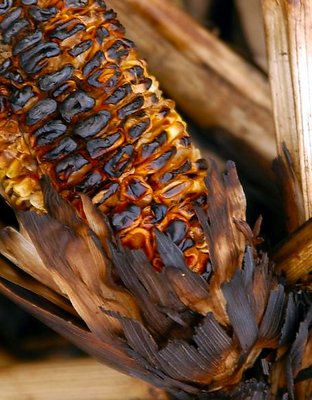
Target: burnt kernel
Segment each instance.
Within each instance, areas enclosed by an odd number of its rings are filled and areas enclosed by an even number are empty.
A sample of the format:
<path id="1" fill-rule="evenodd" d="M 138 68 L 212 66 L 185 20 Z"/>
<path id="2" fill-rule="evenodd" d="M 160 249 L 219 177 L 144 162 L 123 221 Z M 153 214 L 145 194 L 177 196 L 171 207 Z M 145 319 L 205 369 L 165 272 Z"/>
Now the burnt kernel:
<path id="1" fill-rule="evenodd" d="M 52 161 L 69 154 L 74 151 L 77 147 L 77 145 L 75 141 L 70 138 L 66 137 L 56 146 L 50 151 L 44 154 L 41 158 L 45 161 Z"/>
<path id="2" fill-rule="evenodd" d="M 119 188 L 119 184 L 117 183 L 113 183 L 105 190 L 103 195 L 100 200 L 96 202 L 97 205 L 101 205 L 102 204 L 117 192 Z"/>
<path id="3" fill-rule="evenodd" d="M 99 67 L 104 60 L 105 59 L 104 55 L 102 51 L 97 51 L 93 58 L 88 62 L 87 62 L 83 68 L 83 75 L 86 76 L 90 74 L 95 68 Z"/>
<path id="4" fill-rule="evenodd" d="M 7 101 L 6 97 L 5 97 L 1 95 L 0 96 L 0 113 L 4 112 L 7 108 L 6 103 L 7 105 Z"/>
<path id="5" fill-rule="evenodd" d="M 66 179 L 74 172 L 78 171 L 79 170 L 89 162 L 80 154 L 73 154 L 69 156 L 60 161 L 56 166 L 55 170 L 58 175 L 59 175 L 59 179 L 65 180 Z"/>
<path id="6" fill-rule="evenodd" d="M 92 158 L 96 158 L 102 155 L 112 148 L 111 147 L 122 137 L 122 136 L 121 132 L 117 132 L 102 138 L 90 140 L 89 140 L 87 144 L 87 149 L 89 153 Z"/>
<path id="7" fill-rule="evenodd" d="M 105 27 L 101 26 L 102 27 L 97 28 L 96 33 L 96 39 L 100 45 L 101 44 L 102 44 L 104 39 L 109 36 L 109 32 Z"/>
<path id="8" fill-rule="evenodd" d="M 191 145 L 191 141 L 189 136 L 185 136 L 181 138 L 180 138 L 179 142 L 182 146 L 187 147 L 189 147 Z"/>
<path id="9" fill-rule="evenodd" d="M 0 4 L 0 15 L 2 15 L 6 13 L 12 6 L 13 4 L 13 0 L 2 0 Z"/>
<path id="10" fill-rule="evenodd" d="M 155 217 L 154 222 L 157 223 L 161 222 L 165 217 L 167 214 L 168 207 L 167 206 L 162 204 L 155 203 L 150 206 Z"/>
<path id="11" fill-rule="evenodd" d="M 127 209 L 119 213 L 114 214 L 112 218 L 112 224 L 116 231 L 120 231 L 126 228 L 131 227 L 134 221 L 138 219 L 141 213 L 141 209 L 137 206 L 133 205 L 129 205 Z"/>
<path id="12" fill-rule="evenodd" d="M 120 177 L 127 167 L 131 161 L 133 155 L 134 149 L 135 148 L 131 145 L 126 145 L 120 149 L 115 153 L 105 165 L 104 167 L 104 171 L 111 177 Z"/>
<path id="13" fill-rule="evenodd" d="M 206 160 L 202 158 L 203 159 L 199 159 L 195 162 L 196 166 L 199 170 L 207 170 L 208 168 L 208 164 Z"/>
<path id="14" fill-rule="evenodd" d="M 204 195 L 204 194 L 200 196 L 194 200 L 194 204 L 198 205 L 199 206 L 203 206 L 207 204 L 207 195 Z"/>
<path id="15" fill-rule="evenodd" d="M 81 23 L 78 19 L 74 19 L 57 26 L 51 33 L 50 36 L 51 38 L 55 38 L 60 40 L 64 40 L 72 36 L 78 32 L 86 29 L 85 25 Z"/>
<path id="16" fill-rule="evenodd" d="M 52 94 L 52 96 L 56 98 L 57 97 L 65 93 L 67 89 L 69 89 L 71 85 L 68 83 L 64 83 L 64 84 L 58 87 Z"/>
<path id="17" fill-rule="evenodd" d="M 38 30 L 33 33 L 24 37 L 24 38 L 17 42 L 13 48 L 13 55 L 15 55 L 19 54 L 23 51 L 27 50 L 28 48 L 33 46 L 42 40 L 42 32 Z"/>
<path id="18" fill-rule="evenodd" d="M 7 72 L 10 67 L 12 64 L 12 62 L 10 58 L 5 59 L 1 64 L 0 67 L 0 75 L 2 75 L 6 72 Z"/>
<path id="19" fill-rule="evenodd" d="M 2 40 L 4 44 L 8 44 L 11 42 L 12 38 L 16 36 L 21 31 L 26 28 L 29 24 L 29 23 L 26 19 L 22 18 L 22 19 L 17 20 L 13 23 L 10 26 L 7 30 L 5 30 L 2 36 Z"/>
<path id="20" fill-rule="evenodd" d="M 87 81 L 91 85 L 98 88 L 103 87 L 105 87 L 105 92 L 109 91 L 109 89 L 113 89 L 118 86 L 118 80 L 121 74 L 119 67 L 115 64 L 112 64 L 105 67 L 106 68 L 101 68 L 94 71 L 89 77 Z"/>
<path id="21" fill-rule="evenodd" d="M 37 0 L 22 0 L 22 3 L 27 6 L 29 5 L 33 5 L 37 4 Z"/>
<path id="22" fill-rule="evenodd" d="M 25 106 L 29 99 L 31 99 L 34 95 L 31 86 L 27 86 L 19 90 L 15 90 L 10 99 L 11 107 L 12 105 L 12 110 L 15 112 L 21 109 Z"/>
<path id="23" fill-rule="evenodd" d="M 67 128 L 65 124 L 60 120 L 53 120 L 48 122 L 34 132 L 34 135 L 37 139 L 37 145 L 41 146 L 53 143 L 54 141 L 65 133 Z"/>
<path id="24" fill-rule="evenodd" d="M 121 86 L 115 90 L 112 94 L 105 102 L 107 104 L 117 104 L 122 100 L 128 95 L 131 93 L 131 86 L 130 84 L 126 84 L 122 86 Z"/>
<path id="25" fill-rule="evenodd" d="M 142 148 L 142 158 L 144 159 L 149 157 L 155 153 L 161 146 L 167 142 L 168 137 L 166 132 L 164 131 L 162 131 L 153 142 L 148 143 L 143 145 Z"/>
<path id="26" fill-rule="evenodd" d="M 70 122 L 74 116 L 81 113 L 89 111 L 93 108 L 95 104 L 95 100 L 80 89 L 69 95 L 63 102 L 60 106 L 59 109 L 62 116 L 65 121 Z"/>
<path id="27" fill-rule="evenodd" d="M 165 172 L 167 173 L 163 174 L 159 180 L 160 183 L 163 184 L 167 183 L 174 178 L 174 174 L 171 172 Z"/>
<path id="28" fill-rule="evenodd" d="M 70 50 L 68 52 L 71 56 L 76 57 L 88 50 L 92 45 L 93 44 L 92 40 L 86 40 L 80 43 L 75 46 Z"/>
<path id="29" fill-rule="evenodd" d="M 43 75 L 39 80 L 39 86 L 41 90 L 46 92 L 52 90 L 54 90 L 57 86 L 58 85 L 69 79 L 72 75 L 74 71 L 74 67 L 70 64 L 66 64 L 63 68 L 56 72 L 48 74 Z"/>
<path id="30" fill-rule="evenodd" d="M 121 119 L 137 111 L 143 106 L 144 102 L 144 97 L 142 96 L 138 96 L 132 101 L 124 106 L 118 110 L 118 117 Z"/>
<path id="31" fill-rule="evenodd" d="M 60 49 L 58 45 L 54 42 L 40 43 L 40 42 L 35 46 L 26 51 L 21 53 L 19 57 L 20 57 L 20 64 L 22 68 L 25 72 L 29 74 L 33 74 L 38 73 L 42 69 L 44 64 L 40 62 L 46 59 L 46 58 L 50 58 L 56 56 L 60 54 Z"/>
<path id="32" fill-rule="evenodd" d="M 182 241 L 179 245 L 180 248 L 183 252 L 190 248 L 194 247 L 195 243 L 191 238 L 186 238 L 186 239 Z"/>
<path id="33" fill-rule="evenodd" d="M 147 187 L 138 179 L 136 178 L 132 178 L 128 184 L 127 189 L 127 194 L 133 198 L 139 198 L 143 196 L 147 191 Z"/>
<path id="34" fill-rule="evenodd" d="M 105 14 L 103 14 L 106 21 L 109 21 L 117 18 L 117 15 L 115 11 L 111 9 L 108 10 L 103 13 Z"/>
<path id="35" fill-rule="evenodd" d="M 35 21 L 40 22 L 48 21 L 50 19 L 54 17 L 57 13 L 57 9 L 54 7 L 43 8 L 39 7 L 31 7 L 29 10 L 29 14 L 33 17 Z"/>
<path id="36" fill-rule="evenodd" d="M 111 114 L 108 110 L 103 110 L 81 121 L 75 126 L 73 133 L 83 138 L 88 138 L 96 135 L 97 134 L 106 127 L 109 122 L 111 118 Z"/>
<path id="37" fill-rule="evenodd" d="M 191 166 L 191 162 L 188 160 L 186 160 L 181 167 L 169 172 L 167 172 L 160 178 L 159 182 L 162 183 L 167 183 L 172 179 L 178 175 L 181 174 L 183 174 L 190 170 L 192 165 Z"/>
<path id="38" fill-rule="evenodd" d="M 167 225 L 166 232 L 174 243 L 178 244 L 184 239 L 188 229 L 187 224 L 183 221 L 178 219 L 174 219 L 168 226 Z"/>
<path id="39" fill-rule="evenodd" d="M 127 43 L 124 42 L 126 41 L 116 40 L 113 45 L 109 48 L 108 48 L 106 52 L 107 58 L 111 59 L 112 60 L 120 60 L 120 59 L 125 57 L 128 56 L 129 52 L 129 47 Z"/>
<path id="40" fill-rule="evenodd" d="M 26 124 L 29 126 L 33 125 L 39 122 L 48 116 L 56 111 L 57 107 L 57 103 L 53 100 L 48 98 L 40 101 L 37 103 L 27 112 L 26 117 Z"/>
<path id="41" fill-rule="evenodd" d="M 153 170 L 158 170 L 164 167 L 170 158 L 176 153 L 176 149 L 174 148 L 167 151 L 151 162 L 150 166 L 152 169 Z"/>
<path id="42" fill-rule="evenodd" d="M 25 81 L 23 79 L 19 72 L 15 71 L 9 71 L 5 73 L 4 72 L 3 76 L 10 81 L 13 81 L 17 83 L 21 83 Z"/>
<path id="43" fill-rule="evenodd" d="M 0 24 L 0 28 L 1 30 L 5 30 L 9 28 L 11 24 L 12 24 L 20 17 L 22 12 L 22 8 L 20 7 L 13 9 L 5 18 L 4 18 Z"/>
<path id="44" fill-rule="evenodd" d="M 143 79 L 144 77 L 144 69 L 140 66 L 134 66 L 128 69 L 127 68 L 127 72 L 130 72 L 134 79 L 139 80 Z"/>
<path id="45" fill-rule="evenodd" d="M 133 126 L 129 129 L 129 135 L 132 139 L 136 139 L 142 135 L 147 129 L 150 125 L 150 119 L 146 119 Z"/>
<path id="46" fill-rule="evenodd" d="M 94 188 L 100 184 L 102 180 L 102 177 L 100 173 L 96 171 L 88 175 L 86 179 L 77 186 L 76 187 L 77 190 L 84 193 Z"/>
<path id="47" fill-rule="evenodd" d="M 75 8 L 84 7 L 88 5 L 88 0 L 65 0 L 65 6 L 69 8 Z"/>

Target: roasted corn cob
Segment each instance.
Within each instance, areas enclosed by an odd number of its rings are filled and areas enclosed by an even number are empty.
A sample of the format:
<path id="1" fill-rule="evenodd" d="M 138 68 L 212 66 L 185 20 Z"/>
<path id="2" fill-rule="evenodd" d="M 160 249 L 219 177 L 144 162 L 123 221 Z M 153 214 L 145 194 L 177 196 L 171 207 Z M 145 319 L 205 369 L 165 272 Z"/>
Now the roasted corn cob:
<path id="1" fill-rule="evenodd" d="M 185 124 L 175 110 L 173 101 L 163 99 L 155 79 L 147 73 L 145 62 L 139 59 L 132 42 L 125 38 L 123 28 L 117 20 L 114 12 L 102 1 L 5 1 L 0 10 L 0 28 L 3 43 L 11 45 L 12 54 L 0 67 L 2 98 L 0 142 L 0 178 L 4 193 L 9 202 L 19 209 L 43 209 L 39 179 L 43 174 L 48 175 L 60 194 L 71 202 L 81 211 L 79 193 L 87 193 L 99 209 L 109 216 L 113 227 L 119 234 L 124 244 L 131 248 L 144 248 L 156 268 L 160 267 L 160 260 L 155 251 L 155 239 L 151 231 L 153 226 L 169 234 L 185 253 L 190 268 L 203 273 L 208 259 L 208 249 L 194 211 L 193 201 L 204 205 L 207 191 L 204 182 L 206 166 L 198 150 L 191 145 Z"/>

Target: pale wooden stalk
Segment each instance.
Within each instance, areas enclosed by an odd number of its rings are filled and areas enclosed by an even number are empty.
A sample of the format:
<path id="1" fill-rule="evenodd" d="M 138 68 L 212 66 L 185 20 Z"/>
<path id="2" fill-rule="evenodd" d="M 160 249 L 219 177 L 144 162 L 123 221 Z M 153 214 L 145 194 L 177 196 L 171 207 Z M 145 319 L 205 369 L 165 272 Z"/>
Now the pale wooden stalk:
<path id="1" fill-rule="evenodd" d="M 280 156 L 284 157 L 284 145 L 288 149 L 303 198 L 302 208 L 298 202 L 297 214 L 299 215 L 299 224 L 312 217 L 312 77 L 311 68 L 312 46 L 312 3 L 308 0 L 262 0 L 265 25 L 268 54 L 269 72 L 271 85 L 278 152 Z M 298 195 L 293 192 L 293 196 Z"/>
<path id="2" fill-rule="evenodd" d="M 203 127 L 220 126 L 232 134 L 236 139 L 252 151 L 242 151 L 242 156 L 250 162 L 249 167 L 258 170 L 262 170 L 264 176 L 270 176 L 271 163 L 276 154 L 269 88 L 266 79 L 254 68 L 249 65 L 214 36 L 198 24 L 182 10 L 176 7 L 168 0 L 130 0 L 116 1 L 108 0 L 107 4 L 115 9 L 121 21 L 125 26 L 129 36 L 138 46 L 140 55 L 147 59 L 150 68 L 160 81 L 161 87 L 178 105 L 187 115 Z"/>
<path id="3" fill-rule="evenodd" d="M 213 0 L 184 0 L 184 3 L 186 8 L 192 17 L 199 21 L 199 22 L 204 23 L 205 21 L 205 17 L 207 14 L 212 4 Z"/>
<path id="4" fill-rule="evenodd" d="M 168 400 L 167 396 L 164 392 L 154 388 L 146 383 L 119 373 L 88 358 L 83 359 L 61 360 L 51 360 L 32 363 L 26 363 L 7 365 L 3 368 L 0 367 L 1 393 L 0 398 L 3 400 L 30 400 L 54 400 L 58 399 L 75 400 L 147 400 Z"/>
<path id="5" fill-rule="evenodd" d="M 261 6 L 261 0 L 235 0 L 236 7 L 237 7 L 245 36 L 246 40 L 250 47 L 255 63 L 265 71 L 267 70 L 267 59 L 265 41 L 263 22 Z"/>
<path id="6" fill-rule="evenodd" d="M 285 274 L 288 284 L 293 285 L 299 282 L 303 285 L 309 285 L 312 290 L 312 284 L 310 275 L 312 272 L 312 220 L 309 220 L 298 230 L 291 235 L 278 249 L 273 256 L 273 260 L 276 264 L 276 270 Z"/>

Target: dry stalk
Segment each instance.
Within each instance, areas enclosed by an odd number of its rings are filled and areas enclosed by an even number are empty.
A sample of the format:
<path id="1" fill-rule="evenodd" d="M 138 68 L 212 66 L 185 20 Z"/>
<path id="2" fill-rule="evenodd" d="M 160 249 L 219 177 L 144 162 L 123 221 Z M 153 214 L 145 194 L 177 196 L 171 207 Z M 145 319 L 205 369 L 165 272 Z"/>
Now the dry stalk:
<path id="1" fill-rule="evenodd" d="M 294 232 L 288 240 L 282 245 L 279 248 L 274 254 L 273 259 L 277 266 L 277 271 L 285 273 L 289 285 L 293 285 L 299 282 L 304 286 L 307 285 L 312 288 L 311 284 L 312 260 L 312 220 L 308 220 L 298 231 Z"/>
<path id="2" fill-rule="evenodd" d="M 128 34 L 136 43 L 142 56 L 148 60 L 150 69 L 157 75 L 162 87 L 170 97 L 174 98 L 182 110 L 202 127 L 219 126 L 230 132 L 236 140 L 246 145 L 253 152 L 245 151 L 242 156 L 258 169 L 262 168 L 263 173 L 267 176 L 271 176 L 271 162 L 276 156 L 269 90 L 266 80 L 258 71 L 249 65 L 213 35 L 199 25 L 182 10 L 176 7 L 168 0 L 152 0 L 148 2 L 140 0 L 126 0 L 124 1 L 107 1 L 107 4 L 116 10 L 122 23 L 126 26 Z"/>
<path id="3" fill-rule="evenodd" d="M 312 5 L 310 1 L 263 0 L 263 9 L 265 24 L 270 78 L 275 122 L 277 146 L 279 155 L 285 160 L 284 151 L 284 145 L 288 150 L 292 160 L 295 173 L 298 180 L 303 199 L 302 207 L 298 204 L 297 211 L 299 224 L 312 217 L 312 137 L 311 133 L 312 119 L 312 77 L 310 71 L 310 61 L 312 53 Z M 298 196 L 294 193 L 285 200 L 292 200 L 292 196 Z"/>

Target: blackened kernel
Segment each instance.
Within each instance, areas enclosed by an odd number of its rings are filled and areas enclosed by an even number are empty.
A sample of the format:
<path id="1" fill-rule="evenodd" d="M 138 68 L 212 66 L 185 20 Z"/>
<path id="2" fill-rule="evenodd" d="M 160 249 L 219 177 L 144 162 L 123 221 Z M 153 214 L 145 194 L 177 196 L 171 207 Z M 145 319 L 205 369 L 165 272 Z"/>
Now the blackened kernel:
<path id="1" fill-rule="evenodd" d="M 131 73 L 131 74 L 135 80 L 140 80 L 144 78 L 144 69 L 140 66 L 136 65 L 138 66 L 134 66 L 126 70 L 126 71 Z"/>
<path id="2" fill-rule="evenodd" d="M 8 71 L 4 73 L 3 76 L 5 78 L 12 82 L 20 83 L 24 82 L 23 78 L 22 77 L 18 71 Z"/>
<path id="3" fill-rule="evenodd" d="M 178 219 L 174 219 L 168 226 L 167 225 L 166 232 L 174 243 L 178 244 L 184 239 L 188 229 L 187 224 L 183 221 Z"/>
<path id="4" fill-rule="evenodd" d="M 101 26 L 102 27 L 97 28 L 96 33 L 96 40 L 100 43 L 98 44 L 102 44 L 104 39 L 109 36 L 109 32 L 105 27 Z"/>
<path id="5" fill-rule="evenodd" d="M 107 22 L 108 21 L 115 19 L 117 16 L 116 12 L 114 10 L 110 9 L 104 12 L 104 18 Z"/>
<path id="6" fill-rule="evenodd" d="M 78 185 L 77 185 L 76 189 L 81 192 L 83 192 L 85 193 L 93 189 L 99 185 L 102 181 L 102 177 L 100 173 L 97 171 L 95 171 L 90 174 L 89 174 L 85 180 Z"/>
<path id="7" fill-rule="evenodd" d="M 6 72 L 7 72 L 10 67 L 12 64 L 12 63 L 11 59 L 8 58 L 6 59 L 1 63 L 0 68 L 0 75 L 2 75 Z"/>
<path id="8" fill-rule="evenodd" d="M 191 145 L 191 141 L 189 136 L 182 136 L 184 137 L 180 138 L 179 142 L 182 146 L 187 147 L 189 147 Z"/>
<path id="9" fill-rule="evenodd" d="M 60 48 L 56 43 L 52 42 L 40 43 L 40 42 L 35 46 L 26 51 L 23 51 L 19 56 L 20 60 L 20 64 L 22 68 L 26 73 L 30 74 L 34 74 L 39 72 L 45 64 L 41 62 L 47 58 L 51 58 L 60 54 Z"/>
<path id="10" fill-rule="evenodd" d="M 30 99 L 34 96 L 31 86 L 26 86 L 20 90 L 16 90 L 12 95 L 10 98 L 10 102 L 12 107 L 12 110 L 15 112 L 23 108 Z"/>
<path id="11" fill-rule="evenodd" d="M 30 126 L 35 124 L 39 122 L 45 118 L 49 116 L 56 111 L 57 107 L 57 103 L 53 100 L 48 98 L 40 101 L 37 103 L 27 112 L 26 117 L 26 124 Z"/>
<path id="12" fill-rule="evenodd" d="M 33 17 L 35 21 L 40 22 L 48 21 L 48 20 L 52 18 L 57 14 L 57 10 L 56 7 L 41 8 L 41 7 L 34 6 L 29 9 L 29 14 Z"/>
<path id="13" fill-rule="evenodd" d="M 6 13 L 11 8 L 13 4 L 13 0 L 3 0 L 0 4 L 0 15 L 2 15 Z"/>
<path id="14" fill-rule="evenodd" d="M 86 40 L 80 43 L 75 46 L 70 50 L 68 52 L 71 56 L 76 57 L 88 50 L 92 45 L 93 44 L 92 40 Z"/>
<path id="15" fill-rule="evenodd" d="M 114 91 L 110 97 L 106 99 L 105 103 L 108 104 L 117 104 L 127 96 L 131 93 L 131 86 L 130 84 L 126 84 L 122 86 L 121 86 Z"/>
<path id="16" fill-rule="evenodd" d="M 107 49 L 106 54 L 108 59 L 113 60 L 120 60 L 120 59 L 125 57 L 128 56 L 129 52 L 129 47 L 125 41 L 117 40 L 116 40 L 113 45 L 109 48 Z"/>
<path id="17" fill-rule="evenodd" d="M 66 7 L 71 8 L 78 8 L 87 6 L 89 0 L 65 0 L 65 3 Z"/>
<path id="18" fill-rule="evenodd" d="M 147 191 L 147 187 L 138 179 L 137 178 L 133 178 L 128 182 L 127 189 L 127 194 L 133 198 L 139 198 L 143 196 Z"/>
<path id="19" fill-rule="evenodd" d="M 71 78 L 72 75 L 74 71 L 74 67 L 70 64 L 67 64 L 61 69 L 59 71 L 48 74 L 43 75 L 39 80 L 39 86 L 41 90 L 46 92 L 49 91 L 54 90 L 58 85 Z"/>
<path id="20" fill-rule="evenodd" d="M 108 151 L 111 150 L 114 145 L 122 136 L 121 132 L 117 132 L 102 138 L 90 140 L 89 140 L 87 144 L 87 149 L 89 153 L 92 158 L 96 158 L 101 156 Z"/>
<path id="21" fill-rule="evenodd" d="M 118 110 L 118 117 L 121 119 L 139 110 L 144 104 L 144 98 L 143 96 L 139 96 L 135 98 L 135 99 Z"/>
<path id="22" fill-rule="evenodd" d="M 24 38 L 17 42 L 13 48 L 13 55 L 15 55 L 19 54 L 24 51 L 40 42 L 42 38 L 42 32 L 38 30 L 35 32 L 25 36 Z"/>
<path id="23" fill-rule="evenodd" d="M 125 146 L 118 150 L 110 159 L 105 165 L 104 167 L 104 171 L 111 177 L 120 177 L 122 174 L 126 169 L 131 161 L 133 155 L 134 149 L 135 148 L 131 145 L 125 145 Z"/>
<path id="24" fill-rule="evenodd" d="M 70 122 L 73 117 L 81 113 L 89 111 L 93 108 L 95 104 L 95 100 L 83 91 L 82 90 L 78 90 L 69 95 L 62 103 L 59 108 L 61 114 L 65 121 Z"/>
<path id="25" fill-rule="evenodd" d="M 97 51 L 93 58 L 88 62 L 87 62 L 83 68 L 83 75 L 86 76 L 90 74 L 93 70 L 101 65 L 105 58 L 103 52 L 101 51 Z"/>
<path id="26" fill-rule="evenodd" d="M 133 126 L 129 129 L 129 135 L 132 139 L 136 139 L 142 135 L 147 129 L 150 125 L 150 119 L 146 119 L 141 121 L 137 124 Z"/>
<path id="27" fill-rule="evenodd" d="M 67 155 L 74 151 L 77 147 L 77 146 L 76 142 L 72 140 L 73 139 L 67 137 L 62 140 L 59 144 L 50 151 L 44 154 L 41 158 L 44 161 L 53 161 L 59 158 Z"/>
<path id="28" fill-rule="evenodd" d="M 154 141 L 143 145 L 142 148 L 142 158 L 144 159 L 149 157 L 157 151 L 162 145 L 166 143 L 168 137 L 166 132 L 164 131 L 159 135 L 158 135 Z"/>
<path id="29" fill-rule="evenodd" d="M 176 149 L 174 148 L 172 148 L 161 155 L 157 158 L 151 162 L 150 166 L 152 169 L 153 170 L 158 170 L 164 167 L 170 158 L 176 153 Z"/>
<path id="30" fill-rule="evenodd" d="M 5 30 L 9 28 L 11 24 L 12 24 L 20 17 L 22 12 L 22 8 L 20 7 L 13 9 L 2 21 L 0 24 L 0 28 L 1 30 Z"/>
<path id="31" fill-rule="evenodd" d="M 207 204 L 207 195 L 204 194 L 200 196 L 194 200 L 194 204 L 198 205 L 199 206 L 203 206 Z"/>
<path id="32" fill-rule="evenodd" d="M 85 30 L 86 26 L 83 24 L 77 19 L 73 20 L 71 20 L 64 23 L 58 26 L 51 32 L 50 36 L 51 38 L 55 38 L 60 40 L 64 40 L 72 36 L 80 31 Z"/>
<path id="33" fill-rule="evenodd" d="M 29 23 L 26 19 L 22 18 L 22 19 L 17 20 L 12 24 L 10 26 L 7 30 L 5 30 L 2 36 L 2 39 L 4 44 L 8 44 L 11 42 L 12 38 L 19 34 L 19 33 L 29 25 Z"/>
<path id="34" fill-rule="evenodd" d="M 117 183 L 112 183 L 104 192 L 104 193 L 100 200 L 96 202 L 97 205 L 101 205 L 102 204 L 106 201 L 117 192 L 119 188 L 119 184 Z"/>
<path id="35" fill-rule="evenodd" d="M 208 169 L 208 165 L 207 160 L 206 160 L 202 158 L 203 159 L 198 159 L 195 163 L 197 168 L 200 170 L 206 170 Z"/>
<path id="36" fill-rule="evenodd" d="M 174 178 L 174 174 L 171 172 L 167 172 L 161 176 L 159 180 L 160 183 L 163 184 L 167 183 Z"/>
<path id="37" fill-rule="evenodd" d="M 71 86 L 69 83 L 64 83 L 63 85 L 59 86 L 56 90 L 52 92 L 52 96 L 55 98 L 56 98 L 61 95 L 65 93 Z"/>
<path id="38" fill-rule="evenodd" d="M 33 5 L 37 4 L 37 0 L 22 0 L 22 3 L 27 6 L 32 5 Z"/>
<path id="39" fill-rule="evenodd" d="M 155 218 L 154 222 L 157 223 L 161 222 L 165 217 L 167 214 L 168 207 L 166 205 L 155 203 L 154 202 L 151 206 L 152 211 L 155 217 Z"/>
<path id="40" fill-rule="evenodd" d="M 73 154 L 69 156 L 60 161 L 56 166 L 56 172 L 59 176 L 58 175 L 59 179 L 66 180 L 72 173 L 77 171 L 79 170 L 89 162 L 80 154 Z"/>
<path id="41" fill-rule="evenodd" d="M 108 110 L 103 110 L 79 122 L 74 128 L 74 134 L 79 136 L 83 138 L 88 138 L 94 136 L 103 130 L 108 124 L 111 118 L 111 114 Z"/>
<path id="42" fill-rule="evenodd" d="M 116 231 L 120 231 L 126 228 L 127 228 L 131 227 L 134 222 L 134 221 L 138 219 L 141 213 L 141 209 L 137 206 L 133 205 L 129 205 L 127 209 L 119 213 L 114 214 L 112 218 L 112 224 Z"/>
<path id="43" fill-rule="evenodd" d="M 67 129 L 66 125 L 60 120 L 53 120 L 48 122 L 34 132 L 34 137 L 37 138 L 37 145 L 41 146 L 53 143 L 54 141 L 65 133 Z"/>

